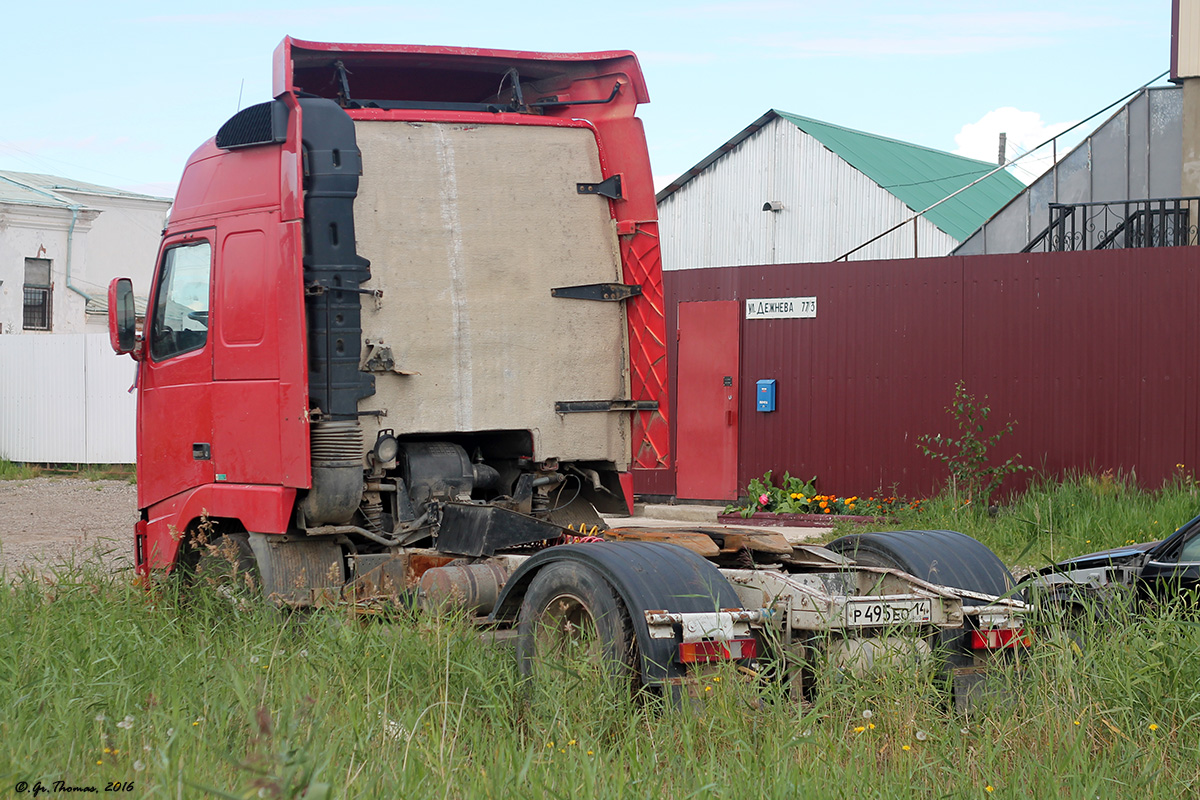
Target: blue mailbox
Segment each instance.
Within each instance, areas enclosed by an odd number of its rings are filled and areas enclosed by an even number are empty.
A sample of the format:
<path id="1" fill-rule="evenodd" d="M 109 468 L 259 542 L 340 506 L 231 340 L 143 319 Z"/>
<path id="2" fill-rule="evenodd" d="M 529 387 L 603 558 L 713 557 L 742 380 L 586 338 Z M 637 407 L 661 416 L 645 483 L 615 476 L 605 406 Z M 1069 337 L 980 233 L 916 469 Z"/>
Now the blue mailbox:
<path id="1" fill-rule="evenodd" d="M 773 379 L 757 380 L 756 403 L 756 409 L 760 412 L 771 412 L 776 410 L 776 381 Z"/>

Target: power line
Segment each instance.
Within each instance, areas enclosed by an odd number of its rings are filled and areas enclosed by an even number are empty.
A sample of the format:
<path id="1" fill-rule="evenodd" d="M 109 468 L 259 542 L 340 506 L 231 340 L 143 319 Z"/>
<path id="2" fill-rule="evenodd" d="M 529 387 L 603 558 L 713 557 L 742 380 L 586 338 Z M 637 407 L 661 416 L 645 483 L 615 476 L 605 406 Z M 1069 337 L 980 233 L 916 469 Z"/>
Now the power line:
<path id="1" fill-rule="evenodd" d="M 967 177 L 983 174 L 986 170 L 981 168 L 970 172 L 961 173 L 953 175 L 948 175 L 916 182 L 882 185 L 881 188 L 889 189 L 892 188 L 899 188 L 915 186 L 963 177 Z"/>
<path id="2" fill-rule="evenodd" d="M 40 162 L 54 162 L 62 165 L 84 170 L 98 174 L 107 176 L 131 183 L 139 183 L 139 180 L 123 175 L 119 175 L 87 166 L 35 153 L 24 149 L 10 143 L 0 142 L 0 148 L 18 152 L 23 154 L 33 161 L 29 162 L 36 167 L 40 167 Z M 148 181 L 141 181 L 142 184 Z"/>

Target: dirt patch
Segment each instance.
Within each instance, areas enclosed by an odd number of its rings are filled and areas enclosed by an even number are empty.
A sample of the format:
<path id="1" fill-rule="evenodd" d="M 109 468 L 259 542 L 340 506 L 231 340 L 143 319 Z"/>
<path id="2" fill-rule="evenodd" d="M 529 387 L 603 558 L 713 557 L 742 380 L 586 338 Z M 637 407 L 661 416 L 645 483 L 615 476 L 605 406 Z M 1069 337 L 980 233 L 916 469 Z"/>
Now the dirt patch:
<path id="1" fill-rule="evenodd" d="M 26 566 L 40 571 L 68 563 L 99 559 L 114 569 L 132 569 L 133 526 L 137 520 L 136 486 L 122 481 L 92 481 L 76 478 L 38 478 L 30 480 L 0 481 L 0 563 L 10 577 Z"/>

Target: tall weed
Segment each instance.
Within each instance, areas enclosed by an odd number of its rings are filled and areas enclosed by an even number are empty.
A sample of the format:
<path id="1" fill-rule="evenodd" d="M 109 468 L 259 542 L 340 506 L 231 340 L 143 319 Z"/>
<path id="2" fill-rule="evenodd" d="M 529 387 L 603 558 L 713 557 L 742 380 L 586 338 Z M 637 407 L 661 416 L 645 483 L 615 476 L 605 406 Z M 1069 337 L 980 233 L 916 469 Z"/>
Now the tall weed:
<path id="1" fill-rule="evenodd" d="M 519 678 L 511 650 L 489 641 L 464 618 L 422 616 L 400 608 L 369 618 L 338 610 L 291 616 L 261 604 L 240 608 L 203 585 L 183 593 L 169 581 L 149 592 L 83 563 L 50 576 L 10 575 L 0 590 L 0 742 L 0 776 L 7 780 L 102 787 L 108 781 L 133 781 L 137 796 L 321 797 L 727 797 L 904 798 L 994 796 L 1187 796 L 1199 783 L 1200 633 L 1185 608 L 1102 623 L 1082 636 L 1083 648 L 1051 627 L 1034 634 L 1037 644 L 995 675 L 1006 691 L 966 716 L 950 710 L 935 673 L 909 669 L 858 679 L 819 669 L 812 704 L 795 702 L 782 687 L 749 679 L 734 669 L 713 670 L 694 689 L 697 700 L 679 707 L 622 693 L 587 663 L 563 663 L 557 679 L 530 685 Z"/>

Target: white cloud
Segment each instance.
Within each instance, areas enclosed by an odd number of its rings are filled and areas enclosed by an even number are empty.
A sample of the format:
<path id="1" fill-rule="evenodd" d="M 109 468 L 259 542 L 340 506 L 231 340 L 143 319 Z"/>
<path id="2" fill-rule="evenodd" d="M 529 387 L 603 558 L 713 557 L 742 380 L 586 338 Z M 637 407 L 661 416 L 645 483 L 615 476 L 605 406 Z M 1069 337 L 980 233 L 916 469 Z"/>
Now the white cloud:
<path id="1" fill-rule="evenodd" d="M 640 50 L 636 53 L 641 64 L 687 65 L 702 64 L 714 62 L 717 58 L 714 54 L 702 52 L 691 52 Z"/>
<path id="2" fill-rule="evenodd" d="M 907 37 L 891 35 L 873 37 L 869 36 L 835 37 L 804 39 L 795 39 L 793 34 L 766 34 L 755 38 L 755 42 L 760 46 L 779 48 L 782 54 L 793 57 L 846 57 L 879 58 L 898 55 L 928 57 L 1007 52 L 1034 48 L 1043 43 L 1036 35 L 991 36 L 947 36 L 937 37 L 919 36 Z"/>
<path id="3" fill-rule="evenodd" d="M 965 124 L 955 138 L 956 148 L 953 153 L 995 163 L 998 155 L 998 139 L 1001 132 L 1006 134 L 1006 159 L 1011 160 L 1029 151 L 1075 124 L 1075 121 L 1046 123 L 1038 112 L 1020 110 L 1014 107 L 1002 107 L 988 112 L 977 122 Z M 1028 185 L 1052 166 L 1053 147 L 1048 145 L 1037 152 L 1021 159 L 1010 171 Z M 1066 148 L 1060 140 L 1057 151 L 1060 158 L 1066 153 Z"/>
<path id="4" fill-rule="evenodd" d="M 927 58 L 1014 52 L 1055 46 L 1081 30 L 1137 26 L 1139 22 L 1131 12 L 1128 19 L 1110 15 L 1085 15 L 1055 11 L 996 12 L 989 10 L 968 12 L 877 14 L 868 9 L 860 14 L 840 13 L 838 18 L 831 18 L 797 29 L 790 25 L 779 25 L 733 41 L 773 50 L 777 56 L 794 58 L 841 57 L 884 59 L 899 56 Z M 812 31 L 820 31 L 827 35 L 813 36 Z"/>
<path id="5" fill-rule="evenodd" d="M 244 9 L 239 11 L 153 15 L 133 20 L 137 22 L 179 25 L 207 24 L 212 25 L 251 25 L 278 26 L 285 14 L 277 9 Z M 359 6 L 339 6 L 336 11 L 343 19 L 354 17 L 378 21 L 382 18 L 391 19 L 401 17 L 406 20 L 437 20 L 440 15 L 431 11 L 416 11 L 384 5 L 363 5 Z M 330 17 L 330 9 L 323 7 L 310 9 L 291 9 L 286 14 L 287 27 L 304 24 L 328 24 Z"/>

